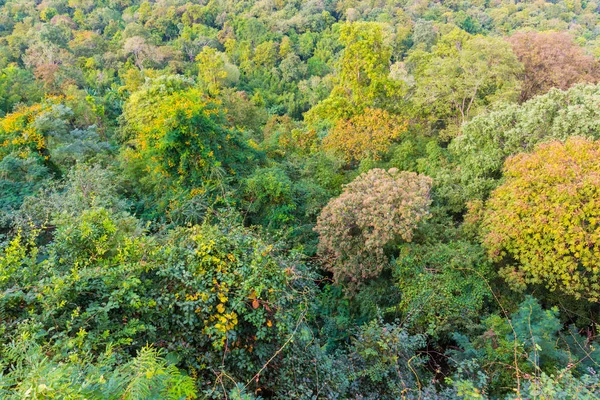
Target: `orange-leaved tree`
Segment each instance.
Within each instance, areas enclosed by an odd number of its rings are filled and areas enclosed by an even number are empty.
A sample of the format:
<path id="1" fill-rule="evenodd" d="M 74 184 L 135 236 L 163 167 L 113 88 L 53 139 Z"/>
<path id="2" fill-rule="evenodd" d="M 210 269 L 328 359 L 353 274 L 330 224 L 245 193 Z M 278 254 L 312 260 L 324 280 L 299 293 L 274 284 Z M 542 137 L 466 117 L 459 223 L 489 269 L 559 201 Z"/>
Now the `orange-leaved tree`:
<path id="1" fill-rule="evenodd" d="M 406 121 L 395 115 L 391 114 L 385 110 L 380 109 L 366 108 L 363 113 L 356 115 L 349 119 L 339 119 L 333 130 L 324 138 L 323 143 L 325 148 L 342 154 L 346 161 L 357 161 L 367 158 L 378 160 L 389 148 L 390 144 L 406 131 L 407 127 Z"/>
<path id="2" fill-rule="evenodd" d="M 398 240 L 410 241 L 419 222 L 428 215 L 430 200 L 431 178 L 411 172 L 401 171 L 393 168 L 388 171 L 381 169 L 373 169 L 361 175 L 345 187 L 342 194 L 328 203 L 319 216 L 315 229 L 320 235 L 318 251 L 325 261 L 325 268 L 333 273 L 336 280 L 357 283 L 365 279 L 377 276 L 389 261 L 385 251 L 386 247 Z"/>
<path id="3" fill-rule="evenodd" d="M 559 290 L 569 295 L 594 301 L 600 299 L 600 286 L 598 282 L 600 275 L 600 142 L 574 137 L 563 143 L 557 141 L 540 145 L 532 154 L 525 153 L 510 157 L 505 164 L 505 183 L 495 190 L 488 202 L 482 224 L 484 243 L 493 259 L 504 262 L 500 273 L 514 288 L 523 289 L 529 284 L 542 284 L 551 290 Z"/>

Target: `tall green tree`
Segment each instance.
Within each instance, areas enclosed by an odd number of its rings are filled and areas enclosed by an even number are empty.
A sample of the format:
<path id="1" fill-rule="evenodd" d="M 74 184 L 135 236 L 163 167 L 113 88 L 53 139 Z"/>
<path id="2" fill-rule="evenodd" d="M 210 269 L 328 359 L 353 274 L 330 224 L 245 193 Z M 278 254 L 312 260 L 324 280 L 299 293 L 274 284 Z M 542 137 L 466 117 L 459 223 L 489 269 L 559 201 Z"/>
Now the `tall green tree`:
<path id="1" fill-rule="evenodd" d="M 338 119 L 347 118 L 361 112 L 364 107 L 368 107 L 388 109 L 397 109 L 403 94 L 403 83 L 389 78 L 392 50 L 392 41 L 391 32 L 388 25 L 371 22 L 356 22 L 341 25 L 339 41 L 345 47 L 337 64 L 338 73 L 335 78 L 335 84 L 329 97 L 310 110 L 305 116 L 306 120 L 312 123 L 317 123 L 321 120 L 334 122 Z"/>
<path id="2" fill-rule="evenodd" d="M 507 42 L 501 39 L 478 36 L 471 37 L 456 30 L 442 37 L 433 49 L 431 54 L 420 52 L 413 55 L 412 63 L 416 64 L 414 73 L 415 85 L 413 101 L 427 113 L 427 117 L 434 122 L 440 119 L 445 120 L 446 135 L 452 137 L 457 135 L 459 126 L 468 121 L 471 117 L 495 102 L 517 100 L 520 86 L 519 77 L 522 68 Z"/>

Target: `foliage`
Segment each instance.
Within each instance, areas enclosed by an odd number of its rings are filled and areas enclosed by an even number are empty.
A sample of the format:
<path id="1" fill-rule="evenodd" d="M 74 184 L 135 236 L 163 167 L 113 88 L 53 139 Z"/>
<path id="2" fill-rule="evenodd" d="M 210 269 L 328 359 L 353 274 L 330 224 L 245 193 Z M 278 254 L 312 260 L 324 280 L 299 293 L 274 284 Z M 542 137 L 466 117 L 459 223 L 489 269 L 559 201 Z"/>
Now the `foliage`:
<path id="1" fill-rule="evenodd" d="M 44 186 L 33 196 L 25 198 L 23 204 L 16 214 L 14 224 L 22 229 L 27 229 L 31 225 L 40 228 L 51 222 L 55 218 L 62 213 L 70 215 L 79 215 L 85 211 L 96 208 L 101 208 L 109 210 L 116 214 L 130 210 L 130 204 L 123 196 L 122 181 L 114 171 L 105 168 L 99 164 L 94 165 L 80 164 L 69 171 L 62 182 Z"/>
<path id="2" fill-rule="evenodd" d="M 45 137 L 34 124 L 37 117 L 45 111 L 43 105 L 35 104 L 37 105 L 23 108 L 3 118 L 0 125 L 1 139 L 0 155 L 2 159 L 12 153 L 21 158 L 36 157 L 41 159 L 41 163 L 47 156 L 47 146 Z"/>
<path id="3" fill-rule="evenodd" d="M 443 118 L 452 121 L 456 127 L 469 120 L 471 116 L 478 113 L 478 109 L 484 108 L 494 101 L 510 100 L 517 95 L 519 86 L 518 77 L 521 68 L 507 43 L 500 39 L 467 36 L 456 30 L 440 39 L 430 54 L 413 53 L 413 61 L 416 65 L 415 75 L 416 85 L 414 98 L 417 105 L 426 108 L 435 119 Z M 452 137 L 456 133 L 450 132 Z"/>
<path id="4" fill-rule="evenodd" d="M 529 284 L 543 284 L 552 290 L 560 290 L 567 294 L 597 302 L 599 293 L 596 244 L 597 214 L 595 205 L 598 183 L 598 143 L 579 138 L 571 138 L 564 143 L 554 142 L 541 145 L 532 154 L 522 154 L 508 159 L 505 166 L 506 182 L 494 191 L 487 205 L 482 227 L 485 233 L 484 243 L 496 261 L 507 260 L 500 273 L 514 288 L 522 288 Z"/>
<path id="5" fill-rule="evenodd" d="M 464 202 L 474 199 L 485 199 L 494 188 L 499 184 L 505 159 L 509 156 L 533 150 L 537 144 L 547 141 L 558 140 L 563 141 L 572 136 L 582 136 L 596 139 L 600 138 L 600 130 L 597 123 L 598 86 L 576 86 L 567 91 L 552 90 L 544 96 L 537 97 L 521 105 L 505 105 L 490 113 L 476 117 L 470 122 L 463 126 L 462 135 L 454 139 L 449 146 L 450 154 L 456 161 L 456 172 L 452 171 L 456 182 L 449 189 Z"/>
<path id="6" fill-rule="evenodd" d="M 125 215 L 112 215 L 105 209 L 91 208 L 75 218 L 64 213 L 57 215 L 55 239 L 46 250 L 35 245 L 35 231 L 30 237 L 16 236 L 4 250 L 0 263 L 3 316 L 15 328 L 35 310 L 33 319 L 39 326 L 39 337 L 54 344 L 58 351 L 72 353 L 101 353 L 113 347 L 121 360 L 132 349 L 139 349 L 149 341 L 169 351 L 171 357 L 208 382 L 212 375 L 211 369 L 220 368 L 242 380 L 248 379 L 277 349 L 279 337 L 283 337 L 298 317 L 286 311 L 290 300 L 296 302 L 294 282 L 301 272 L 299 265 L 292 259 L 280 262 L 272 247 L 237 225 L 205 226 L 177 229 L 157 243 L 145 234 L 134 219 Z"/>
<path id="7" fill-rule="evenodd" d="M 316 125 L 329 121 L 330 125 L 341 119 L 348 119 L 357 114 L 365 107 L 371 107 L 383 109 L 393 108 L 397 105 L 395 99 L 401 92 L 402 83 L 389 78 L 389 68 L 391 53 L 391 44 L 384 25 L 371 22 L 344 23 L 340 28 L 340 41 L 345 47 L 338 63 L 339 75 L 329 97 L 310 110 L 305 117 L 308 122 Z"/>
<path id="8" fill-rule="evenodd" d="M 325 267 L 333 273 L 336 280 L 358 282 L 378 275 L 387 263 L 385 248 L 399 238 L 409 242 L 419 221 L 427 216 L 431 178 L 394 169 L 387 171 L 380 169 L 373 169 L 346 185 L 342 194 L 328 203 L 319 216 L 315 230 L 320 234 L 319 251 L 326 261 Z"/>
<path id="9" fill-rule="evenodd" d="M 33 75 L 30 71 L 20 68 L 15 64 L 11 64 L 1 70 L 0 75 L 0 109 L 2 113 L 7 114 L 13 111 L 14 106 L 20 103 L 24 103 L 28 105 L 37 101 L 41 100 L 41 91 Z"/>
<path id="10" fill-rule="evenodd" d="M 401 293 L 400 309 L 407 317 L 409 326 L 416 330 L 425 332 L 433 336 L 448 333 L 457 327 L 469 327 L 474 325 L 491 295 L 487 280 L 491 278 L 491 268 L 486 262 L 484 252 L 479 246 L 458 240 L 451 243 L 416 244 L 412 243 L 403 245 L 395 262 L 394 275 Z"/>
<path id="11" fill-rule="evenodd" d="M 598 302 L 590 302 L 593 281 L 570 294 L 544 287 L 545 276 L 517 291 L 496 273 L 524 266 L 512 253 L 493 263 L 481 242 L 507 228 L 498 220 L 498 230 L 490 231 L 488 196 L 499 186 L 516 178 L 503 175 L 506 158 L 534 150 L 538 144 L 579 136 L 598 140 L 597 57 L 600 53 L 598 2 L 561 0 L 527 2 L 445 1 L 175 1 L 5 0 L 0 6 L 0 398 L 169 398 L 428 399 L 596 396 Z M 523 242 L 537 229 L 548 247 L 528 247 L 538 269 L 556 256 L 552 249 L 564 246 L 587 257 L 594 247 L 590 221 L 568 225 L 576 213 L 560 208 L 593 200 L 593 187 L 590 194 L 540 190 L 537 201 L 557 203 L 555 208 L 531 208 L 531 216 L 544 212 L 551 223 L 523 226 L 508 239 Z M 594 178 L 592 161 L 580 167 L 581 181 L 557 179 L 567 189 Z M 591 245 L 581 250 L 566 240 L 583 232 Z M 549 238 L 544 230 L 565 223 L 572 229 Z M 497 211 L 507 215 L 526 198 Z M 577 263 L 574 275 L 594 276 Z M 574 252 L 559 259 L 578 263 Z M 576 161 L 595 155 L 594 148 Z"/>
<path id="12" fill-rule="evenodd" d="M 423 336 L 411 336 L 403 329 L 396 324 L 383 324 L 373 321 L 360 329 L 354 339 L 352 352 L 349 356 L 351 364 L 355 368 L 349 376 L 354 380 L 354 384 L 371 399 L 389 399 L 400 398 L 418 390 L 418 376 L 416 372 L 423 361 L 414 351 L 424 345 Z"/>
<path id="13" fill-rule="evenodd" d="M 96 364 L 91 360 L 73 355 L 69 358 L 64 358 L 57 354 L 49 355 L 50 351 L 44 349 L 24 333 L 18 340 L 9 345 L 3 355 L 5 363 L 12 366 L 12 371 L 0 377 L 0 392 L 6 399 L 17 399 L 26 397 L 41 398 L 58 398 L 81 399 L 94 398 L 119 399 L 168 399 L 197 398 L 197 392 L 192 379 L 180 372 L 173 364 L 168 364 L 162 356 L 162 352 L 150 347 L 143 347 L 135 357 L 125 364 L 116 367 L 114 354 L 109 349 Z"/>
<path id="14" fill-rule="evenodd" d="M 236 164 L 243 161 L 239 158 L 244 146 L 237 133 L 222 127 L 222 116 L 217 104 L 204 96 L 202 92 L 195 89 L 183 90 L 176 87 L 171 89 L 169 80 L 163 84 L 160 80 L 154 84 L 133 95 L 130 102 L 125 107 L 125 116 L 129 129 L 132 133 L 134 148 L 127 152 L 125 156 L 143 159 L 147 164 L 146 171 L 159 176 L 170 177 L 181 184 L 198 185 L 209 173 L 211 168 L 223 166 L 230 172 L 235 171 Z"/>
<path id="15" fill-rule="evenodd" d="M 574 376 L 567 368 L 554 374 L 549 375 L 542 373 L 540 377 L 533 378 L 526 381 L 519 395 L 523 397 L 562 399 L 588 399 L 600 396 L 600 385 L 598 381 L 597 373 L 592 369 L 590 373 L 578 378 Z"/>
<path id="16" fill-rule="evenodd" d="M 333 129 L 323 141 L 324 147 L 341 153 L 347 161 L 361 160 L 365 158 L 370 158 L 376 160 L 380 159 L 390 146 L 392 142 L 400 137 L 406 130 L 406 123 L 396 116 L 390 114 L 384 110 L 366 108 L 362 113 L 347 120 L 339 120 Z"/>
<path id="17" fill-rule="evenodd" d="M 598 68 L 593 58 L 585 54 L 584 50 L 577 45 L 570 34 L 563 32 L 518 32 L 509 38 L 512 47 L 519 60 L 524 66 L 523 86 L 520 97 L 520 101 L 525 101 L 537 95 L 545 93 L 552 88 L 567 89 L 579 82 L 597 83 L 600 77 Z"/>
<path id="18" fill-rule="evenodd" d="M 543 393 L 548 389 L 548 394 L 562 386 L 561 377 L 565 377 L 565 390 L 586 391 L 584 387 L 575 385 L 569 389 L 568 380 L 573 378 L 572 373 L 582 376 L 583 381 L 593 382 L 595 378 L 587 376 L 574 368 L 582 360 L 577 358 L 574 352 L 575 348 L 570 348 L 559 333 L 561 327 L 557 309 L 544 310 L 538 301 L 529 295 L 510 316 L 493 315 L 484 321 L 484 332 L 472 341 L 459 334 L 454 335 L 462 351 L 451 350 L 450 354 L 453 360 L 466 366 L 472 365 L 468 368 L 459 368 L 465 378 L 482 367 L 487 381 L 482 388 L 493 396 L 507 392 L 507 388 L 514 387 L 517 376 L 525 381 L 525 390 L 520 395 L 537 391 Z M 569 365 L 569 371 L 560 371 L 560 365 Z M 551 377 L 556 377 L 554 390 Z M 592 383 L 591 390 L 595 390 Z M 510 394 L 507 398 L 514 398 Z"/>
<path id="19" fill-rule="evenodd" d="M 189 82 L 184 79 L 175 77 L 162 78 L 133 94 L 129 102 L 125 106 L 126 131 L 131 137 L 129 144 L 122 150 L 122 159 L 132 178 L 148 192 L 160 196 L 166 192 L 172 192 L 170 197 L 164 197 L 157 202 L 150 199 L 145 201 L 143 207 L 155 213 L 170 209 L 174 214 L 189 201 L 198 195 L 208 195 L 208 198 L 217 194 L 223 196 L 225 180 L 227 176 L 238 175 L 244 171 L 245 163 L 255 159 L 256 153 L 249 148 L 238 131 L 226 128 L 218 102 L 207 97 L 196 88 L 188 88 Z"/>
<path id="20" fill-rule="evenodd" d="M 258 221 L 265 221 L 276 226 L 281 226 L 291 221 L 296 207 L 294 200 L 293 184 L 283 170 L 276 168 L 259 168 L 247 179 L 244 191 L 245 199 L 248 203 L 247 210 L 255 216 Z"/>
<path id="21" fill-rule="evenodd" d="M 201 53 L 195 58 L 199 63 L 199 68 L 200 72 L 199 77 L 207 91 L 212 95 L 217 95 L 223 85 L 235 83 L 239 78 L 239 72 L 235 66 L 229 63 L 225 54 L 220 54 L 213 48 L 205 46 Z"/>

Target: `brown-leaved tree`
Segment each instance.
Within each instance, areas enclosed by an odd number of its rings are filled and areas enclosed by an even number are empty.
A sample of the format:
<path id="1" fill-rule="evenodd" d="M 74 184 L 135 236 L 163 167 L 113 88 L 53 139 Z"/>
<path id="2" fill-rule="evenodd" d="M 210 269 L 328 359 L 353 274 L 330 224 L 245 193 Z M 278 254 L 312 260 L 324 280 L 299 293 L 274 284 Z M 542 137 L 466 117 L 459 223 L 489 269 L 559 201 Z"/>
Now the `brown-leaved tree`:
<path id="1" fill-rule="evenodd" d="M 565 32 L 519 32 L 508 39 L 519 60 L 524 66 L 523 82 L 520 100 L 525 101 L 537 95 L 545 93 L 552 88 L 567 89 L 577 83 L 584 82 L 598 82 L 600 77 L 600 71 L 593 57 L 586 55 L 581 47 L 575 43 L 572 36 Z"/>

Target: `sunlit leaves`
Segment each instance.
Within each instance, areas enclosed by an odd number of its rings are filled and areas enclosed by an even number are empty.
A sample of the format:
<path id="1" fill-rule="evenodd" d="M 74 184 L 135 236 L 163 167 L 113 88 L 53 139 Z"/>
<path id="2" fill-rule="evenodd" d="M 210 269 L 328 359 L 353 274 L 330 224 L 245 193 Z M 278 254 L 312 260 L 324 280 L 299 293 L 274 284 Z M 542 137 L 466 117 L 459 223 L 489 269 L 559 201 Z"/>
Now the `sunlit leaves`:
<path id="1" fill-rule="evenodd" d="M 504 263 L 501 273 L 514 288 L 523 288 L 529 284 L 543 284 L 551 290 L 559 290 L 567 294 L 595 301 L 600 297 L 600 250 L 597 245 L 600 241 L 600 143 L 578 138 L 571 138 L 564 143 L 556 142 L 541 145 L 531 154 L 521 154 L 508 159 L 505 165 L 506 182 L 494 191 L 488 203 L 483 225 L 485 236 L 484 242 L 493 258 Z"/>
<path id="2" fill-rule="evenodd" d="M 400 118 L 384 110 L 378 109 L 366 108 L 363 112 L 347 120 L 339 120 L 333 129 L 323 141 L 324 147 L 340 153 L 348 161 L 359 161 L 365 158 L 370 158 L 377 161 L 389 148 L 392 142 L 397 139 L 406 131 L 407 123 Z"/>
<path id="3" fill-rule="evenodd" d="M 214 48 L 208 47 L 204 47 L 203 51 L 195 58 L 198 62 L 199 74 L 199 79 L 203 87 L 212 95 L 217 95 L 226 84 L 236 82 L 239 78 L 239 71 L 234 65 L 230 64 L 225 54 L 217 52 Z"/>

